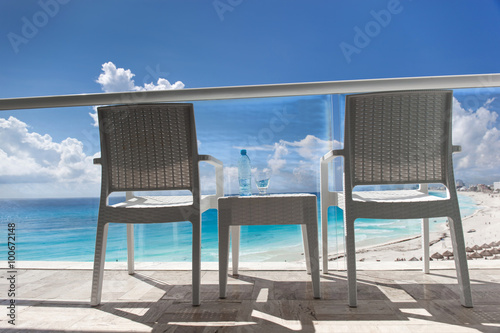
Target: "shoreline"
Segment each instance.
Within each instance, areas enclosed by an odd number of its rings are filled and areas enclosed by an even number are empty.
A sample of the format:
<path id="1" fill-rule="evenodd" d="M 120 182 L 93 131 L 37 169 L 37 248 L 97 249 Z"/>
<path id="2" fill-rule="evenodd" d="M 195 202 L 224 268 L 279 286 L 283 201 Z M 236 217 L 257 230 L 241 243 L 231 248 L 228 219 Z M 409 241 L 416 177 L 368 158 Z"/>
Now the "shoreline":
<path id="1" fill-rule="evenodd" d="M 462 223 L 465 241 L 465 246 L 473 247 L 475 245 L 487 244 L 500 241 L 500 223 L 490 223 L 500 219 L 500 195 L 477 192 L 459 192 L 459 195 L 465 195 L 470 197 L 475 201 L 478 208 L 472 214 L 462 218 Z M 414 257 L 418 259 L 422 258 L 422 246 L 421 242 L 422 234 L 390 241 L 385 243 L 362 247 L 356 249 L 356 261 L 407 261 Z M 429 238 L 430 248 L 430 255 L 436 252 L 442 253 L 447 250 L 453 253 L 449 229 L 445 223 L 439 231 L 430 232 Z M 333 261 L 341 259 L 346 255 L 343 251 L 335 254 L 329 254 L 328 261 Z"/>

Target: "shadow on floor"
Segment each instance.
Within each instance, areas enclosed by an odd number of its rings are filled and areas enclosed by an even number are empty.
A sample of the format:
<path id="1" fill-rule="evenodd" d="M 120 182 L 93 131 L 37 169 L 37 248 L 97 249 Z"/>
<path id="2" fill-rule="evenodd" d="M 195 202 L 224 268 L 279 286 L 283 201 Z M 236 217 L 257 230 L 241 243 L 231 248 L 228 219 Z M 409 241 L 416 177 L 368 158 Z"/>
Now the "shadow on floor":
<path id="1" fill-rule="evenodd" d="M 19 310 L 16 328 L 10 327 L 2 318 L 1 327 L 3 332 L 61 332 L 66 331 L 91 332 L 115 332 L 132 331 L 141 332 L 300 332 L 365 331 L 382 332 L 389 328 L 403 332 L 423 329 L 427 331 L 456 332 L 467 329 L 483 332 L 500 332 L 500 287 L 498 270 L 471 271 L 474 308 L 468 309 L 460 305 L 456 278 L 453 271 L 442 270 L 428 275 L 412 271 L 370 271 L 358 272 L 358 308 L 350 308 L 347 304 L 347 284 L 345 271 L 321 275 L 322 300 L 313 299 L 310 278 L 305 272 L 275 271 L 247 271 L 237 277 L 229 275 L 226 299 L 219 299 L 218 272 L 203 272 L 202 303 L 198 308 L 191 305 L 191 272 L 155 271 L 139 272 L 129 277 L 125 271 L 106 272 L 102 304 L 95 308 L 90 307 L 88 301 L 72 300 L 70 295 L 78 289 L 74 280 L 66 290 L 64 284 L 56 279 L 50 284 L 50 274 L 30 285 L 15 303 Z M 88 288 L 91 274 L 87 271 L 65 272 L 67 279 L 81 280 Z"/>

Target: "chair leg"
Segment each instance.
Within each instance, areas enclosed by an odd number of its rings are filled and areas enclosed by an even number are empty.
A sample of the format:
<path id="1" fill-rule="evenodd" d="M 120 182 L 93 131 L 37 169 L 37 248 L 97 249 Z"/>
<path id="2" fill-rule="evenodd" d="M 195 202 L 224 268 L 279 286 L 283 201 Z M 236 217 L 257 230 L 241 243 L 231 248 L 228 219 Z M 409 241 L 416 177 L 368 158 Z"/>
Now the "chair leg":
<path id="1" fill-rule="evenodd" d="M 328 209 L 329 207 L 327 202 L 322 202 L 325 200 L 321 200 L 321 221 L 322 243 L 322 253 L 323 269 L 323 273 L 326 274 L 328 273 L 328 263 L 329 265 L 328 258 Z"/>
<path id="2" fill-rule="evenodd" d="M 191 221 L 192 225 L 192 289 L 192 302 L 193 306 L 199 306 L 200 304 L 201 275 L 201 215 L 202 214 L 198 213 L 195 220 Z"/>
<path id="3" fill-rule="evenodd" d="M 307 241 L 307 246 L 308 250 L 306 255 L 309 259 L 309 265 L 311 272 L 312 281 L 313 289 L 313 296 L 317 299 L 321 298 L 320 286 L 319 263 L 319 254 L 318 235 L 317 218 L 313 219 L 315 220 L 307 224 L 302 226 L 305 232 Z"/>
<path id="4" fill-rule="evenodd" d="M 232 251 L 232 274 L 236 276 L 237 274 L 238 276 L 239 260 L 240 237 L 240 226 L 230 226 L 231 233 Z"/>
<path id="5" fill-rule="evenodd" d="M 128 274 L 133 276 L 134 272 L 134 225 L 132 224 L 127 224 L 127 249 L 128 269 Z"/>
<path id="6" fill-rule="evenodd" d="M 467 260 L 465 249 L 465 244 L 462 224 L 460 215 L 458 214 L 450 218 L 449 224 L 453 249 L 455 264 L 457 273 L 457 277 L 461 294 L 460 293 L 461 304 L 465 307 L 471 308 L 473 306 Z"/>
<path id="7" fill-rule="evenodd" d="M 98 222 L 97 230 L 96 235 L 96 241 L 94 263 L 92 283 L 91 298 L 91 306 L 96 306 L 100 304 L 101 300 L 102 289 L 104 269 L 106 247 L 108 231 L 108 223 Z"/>
<path id="8" fill-rule="evenodd" d="M 355 245 L 354 222 L 355 219 L 351 218 L 347 211 L 344 211 L 345 235 L 346 258 L 347 264 L 347 269 L 348 291 L 348 302 L 350 307 L 357 307 L 357 291 L 356 270 Z"/>
<path id="9" fill-rule="evenodd" d="M 219 297 L 222 298 L 226 298 L 227 280 L 228 269 L 229 255 L 229 235 L 230 227 L 226 225 L 221 224 L 219 219 L 219 229 L 218 233 L 219 237 L 219 290 L 220 288 Z"/>
<path id="10" fill-rule="evenodd" d="M 301 227 L 303 240 L 304 251 L 306 264 L 306 270 L 308 274 L 311 274 L 311 263 L 309 247 L 308 236 L 308 232 L 307 225 L 302 223 Z"/>
<path id="11" fill-rule="evenodd" d="M 430 262 L 429 257 L 430 259 L 429 246 L 429 219 L 425 217 L 422 221 L 422 236 L 423 262 L 423 271 L 426 275 L 430 273 Z"/>

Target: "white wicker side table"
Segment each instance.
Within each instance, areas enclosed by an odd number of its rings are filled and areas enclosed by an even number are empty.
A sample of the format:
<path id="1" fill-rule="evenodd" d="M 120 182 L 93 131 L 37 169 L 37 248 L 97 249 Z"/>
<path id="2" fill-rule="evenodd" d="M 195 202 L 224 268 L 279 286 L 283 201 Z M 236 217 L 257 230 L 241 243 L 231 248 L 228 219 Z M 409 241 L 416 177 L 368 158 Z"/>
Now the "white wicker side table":
<path id="1" fill-rule="evenodd" d="M 317 200 L 316 195 L 308 194 L 281 194 L 277 195 L 241 197 L 222 197 L 218 199 L 218 209 L 219 257 L 219 276 L 220 298 L 225 298 L 226 294 L 229 254 L 229 231 L 231 230 L 233 242 L 233 274 L 237 275 L 238 269 L 240 225 L 284 225 L 301 224 L 304 244 L 304 251 L 306 259 L 307 271 L 311 273 L 314 298 L 320 298 L 319 256 L 318 239 Z"/>

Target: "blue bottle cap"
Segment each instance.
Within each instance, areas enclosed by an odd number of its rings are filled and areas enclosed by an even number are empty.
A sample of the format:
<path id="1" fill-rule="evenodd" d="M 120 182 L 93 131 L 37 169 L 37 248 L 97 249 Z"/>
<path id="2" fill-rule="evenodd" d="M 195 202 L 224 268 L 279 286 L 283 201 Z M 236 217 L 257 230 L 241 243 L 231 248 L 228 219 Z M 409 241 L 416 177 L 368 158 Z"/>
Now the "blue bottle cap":
<path id="1" fill-rule="evenodd" d="M 242 149 L 241 151 L 241 155 L 246 155 L 247 153 L 246 149 Z"/>

